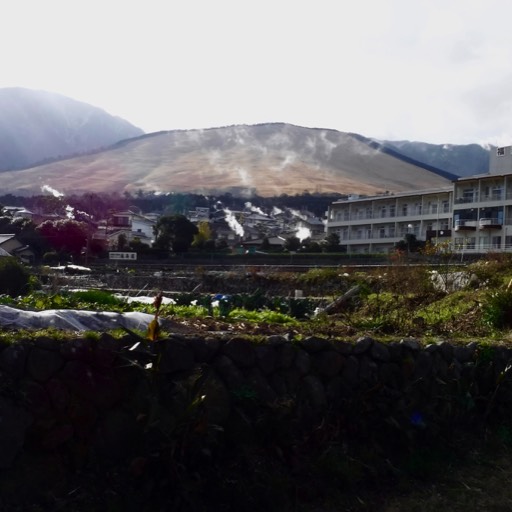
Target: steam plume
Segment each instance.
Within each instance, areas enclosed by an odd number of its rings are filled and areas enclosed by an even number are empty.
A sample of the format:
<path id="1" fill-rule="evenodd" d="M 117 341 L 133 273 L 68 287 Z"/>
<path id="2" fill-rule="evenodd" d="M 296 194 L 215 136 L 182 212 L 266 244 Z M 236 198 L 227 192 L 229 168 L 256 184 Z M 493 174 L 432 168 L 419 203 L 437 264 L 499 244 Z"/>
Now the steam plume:
<path id="1" fill-rule="evenodd" d="M 225 208 L 224 210 L 225 214 L 225 219 L 228 224 L 233 231 L 239 236 L 243 237 L 244 233 L 244 230 L 242 226 L 238 221 L 235 216 L 229 209 Z"/>
<path id="2" fill-rule="evenodd" d="M 41 188 L 42 192 L 47 192 L 51 193 L 54 197 L 62 197 L 65 195 L 55 189 L 54 189 L 48 185 L 43 185 Z"/>

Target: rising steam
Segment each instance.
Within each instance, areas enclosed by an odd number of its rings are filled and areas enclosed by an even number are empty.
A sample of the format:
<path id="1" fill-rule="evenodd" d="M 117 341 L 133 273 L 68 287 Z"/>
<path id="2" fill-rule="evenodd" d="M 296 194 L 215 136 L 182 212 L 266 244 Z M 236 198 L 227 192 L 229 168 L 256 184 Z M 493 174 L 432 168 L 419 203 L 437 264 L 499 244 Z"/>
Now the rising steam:
<path id="1" fill-rule="evenodd" d="M 262 209 L 258 207 L 251 204 L 253 203 L 250 202 L 246 202 L 245 204 L 245 208 L 251 211 L 259 214 L 265 216 L 267 216 L 263 210 L 260 210 Z"/>
<path id="2" fill-rule="evenodd" d="M 295 235 L 300 241 L 301 242 L 306 239 L 311 237 L 311 231 L 309 228 L 305 227 L 301 227 L 299 228 L 298 228 L 295 234 Z"/>
<path id="3" fill-rule="evenodd" d="M 242 226 L 238 221 L 235 216 L 229 209 L 225 208 L 224 211 L 225 215 L 225 219 L 229 226 L 236 234 L 237 235 L 243 237 L 244 233 L 244 230 Z"/>
<path id="4" fill-rule="evenodd" d="M 54 197 L 62 197 L 65 195 L 55 189 L 54 189 L 48 185 L 43 185 L 41 188 L 42 192 L 47 192 L 51 193 Z"/>

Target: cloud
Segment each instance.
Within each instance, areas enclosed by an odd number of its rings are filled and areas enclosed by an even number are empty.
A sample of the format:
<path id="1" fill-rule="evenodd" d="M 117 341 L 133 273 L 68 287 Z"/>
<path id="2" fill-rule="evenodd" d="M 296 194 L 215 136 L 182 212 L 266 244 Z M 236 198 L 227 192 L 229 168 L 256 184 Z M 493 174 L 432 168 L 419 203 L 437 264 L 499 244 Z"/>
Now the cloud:
<path id="1" fill-rule="evenodd" d="M 230 0 L 187 2 L 152 1 L 142 6 L 124 2 L 122 20 L 118 19 L 121 2 L 92 0 L 78 7 L 62 0 L 45 1 L 10 2 L 5 14 L 10 18 L 0 34 L 0 44 L 11 49 L 4 57 L 0 87 L 21 86 L 52 91 L 98 106 L 143 128 L 146 132 L 176 129 L 184 130 L 272 122 L 286 122 L 303 126 L 359 133 L 371 138 L 395 140 L 404 139 L 436 143 L 492 142 L 496 136 L 508 136 L 504 127 L 510 117 L 508 107 L 497 95 L 493 103 L 492 90 L 502 91 L 510 83 L 512 35 L 509 25 L 512 14 L 512 5 L 500 0 L 391 0 L 364 2 L 321 0 L 314 4 L 289 0 L 240 3 Z M 169 60 L 169 48 L 181 48 L 172 55 L 172 74 L 161 63 Z M 234 141 L 249 144 L 242 129 L 234 131 Z M 133 62 L 137 62 L 138 74 L 133 73 Z M 116 38 L 112 39 L 112 26 L 116 26 Z M 199 133 L 190 133 L 191 144 Z M 339 12 L 344 12 L 341 29 Z"/>

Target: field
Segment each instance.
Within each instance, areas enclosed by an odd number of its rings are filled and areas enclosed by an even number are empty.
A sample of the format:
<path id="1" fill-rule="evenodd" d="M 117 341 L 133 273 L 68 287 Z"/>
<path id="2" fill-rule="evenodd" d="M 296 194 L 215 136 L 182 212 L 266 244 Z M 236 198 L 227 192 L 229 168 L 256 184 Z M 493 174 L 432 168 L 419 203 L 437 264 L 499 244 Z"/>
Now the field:
<path id="1" fill-rule="evenodd" d="M 272 334 L 284 334 L 291 340 L 312 336 L 354 341 L 365 335 L 384 342 L 413 337 L 425 345 L 445 340 L 458 345 L 477 340 L 481 343 L 507 345 L 511 342 L 512 314 L 512 260 L 502 255 L 494 255 L 482 260 L 465 265 L 452 260 L 410 264 L 406 261 L 395 261 L 386 266 L 367 268 L 349 266 L 311 269 L 305 272 L 280 271 L 275 268 L 247 267 L 216 271 L 199 268 L 195 270 L 141 275 L 134 271 L 125 271 L 111 283 L 105 270 L 83 280 L 79 275 L 42 273 L 30 294 L 15 298 L 2 295 L 2 302 L 18 308 L 34 310 L 63 309 L 84 309 L 125 312 L 134 310 L 155 314 L 154 297 L 162 290 L 164 299 L 160 308 L 160 333 L 153 332 L 154 339 L 178 332 L 215 336 L 236 334 L 257 341 Z M 411 458 L 408 468 L 390 468 L 385 478 L 379 472 L 371 479 L 373 468 L 360 460 L 347 461 L 339 457 L 340 446 L 327 440 L 319 466 L 311 475 L 311 484 L 321 488 L 318 499 L 303 505 L 298 502 L 295 510 L 326 512 L 342 511 L 429 512 L 435 510 L 466 511 L 470 510 L 503 511 L 511 509 L 512 499 L 509 483 L 512 472 L 512 424 L 505 423 L 458 434 L 441 449 L 423 453 Z M 278 475 L 280 464 L 263 458 L 254 484 L 288 482 L 289 475 Z M 71 291 L 79 282 L 100 285 L 87 290 Z M 16 332 L 3 330 L 2 337 L 16 336 Z M 145 294 L 149 299 L 136 301 Z"/>
<path id="2" fill-rule="evenodd" d="M 4 296 L 3 302 L 35 309 L 66 308 L 121 311 L 135 310 L 152 313 L 151 298 L 161 291 L 166 299 L 161 316 L 169 321 L 169 328 L 207 332 L 234 331 L 248 335 L 262 335 L 286 333 L 298 337 L 312 334 L 332 338 L 355 339 L 366 334 L 379 339 L 417 337 L 426 343 L 441 339 L 462 343 L 476 339 L 502 343 L 508 341 L 511 326 L 508 317 L 511 299 L 508 286 L 512 277 L 512 262 L 505 255 L 492 255 L 487 258 L 463 265 L 453 260 L 409 263 L 403 260 L 393 261 L 385 265 L 367 266 L 344 265 L 293 270 L 292 266 L 243 265 L 219 268 L 201 267 L 153 269 L 100 267 L 85 275 L 68 272 L 56 272 L 45 269 L 39 271 L 38 282 L 43 285 L 17 300 Z M 145 302 L 136 302 L 140 296 L 149 297 Z M 88 292 L 73 293 L 77 289 Z"/>

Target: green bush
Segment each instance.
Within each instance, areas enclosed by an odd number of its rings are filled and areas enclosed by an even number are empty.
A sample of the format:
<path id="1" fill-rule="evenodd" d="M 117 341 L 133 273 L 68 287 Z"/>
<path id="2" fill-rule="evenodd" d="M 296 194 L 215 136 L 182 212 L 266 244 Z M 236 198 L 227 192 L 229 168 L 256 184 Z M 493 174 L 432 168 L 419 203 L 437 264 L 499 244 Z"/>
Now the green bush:
<path id="1" fill-rule="evenodd" d="M 71 297 L 73 299 L 77 302 L 83 302 L 100 306 L 120 306 L 125 302 L 108 291 L 95 289 L 91 289 L 89 290 L 83 290 L 72 292 Z"/>
<path id="2" fill-rule="evenodd" d="M 60 259 L 60 258 L 59 254 L 55 251 L 50 251 L 45 253 L 44 252 L 42 259 L 43 263 L 47 265 L 55 265 L 59 263 Z"/>
<path id="3" fill-rule="evenodd" d="M 512 289 L 508 289 L 504 290 L 500 290 L 489 293 L 483 305 L 483 319 L 486 324 L 497 329 L 501 329 L 512 328 Z"/>
<path id="4" fill-rule="evenodd" d="M 26 294 L 30 291 L 30 275 L 28 271 L 19 261 L 12 257 L 0 257 L 0 293 L 4 293 L 14 297 L 15 296 Z"/>
<path id="5" fill-rule="evenodd" d="M 260 322 L 280 324 L 291 325 L 297 324 L 299 322 L 290 316 L 279 312 L 267 310 L 259 311 L 249 311 L 241 309 L 234 309 L 229 312 L 228 318 L 232 320 L 241 321 L 253 322 L 257 323 Z"/>

